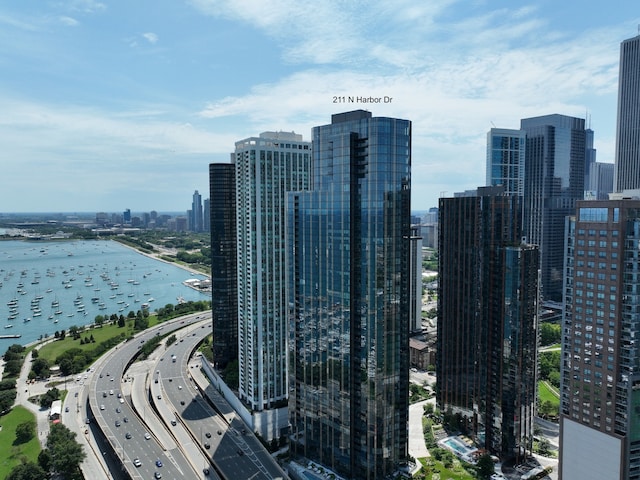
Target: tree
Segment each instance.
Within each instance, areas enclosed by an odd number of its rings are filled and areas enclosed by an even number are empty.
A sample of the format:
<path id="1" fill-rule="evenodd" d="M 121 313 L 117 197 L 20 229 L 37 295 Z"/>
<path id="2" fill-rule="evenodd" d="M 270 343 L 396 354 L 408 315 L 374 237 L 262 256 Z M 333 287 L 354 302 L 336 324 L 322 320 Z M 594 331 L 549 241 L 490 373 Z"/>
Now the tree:
<path id="1" fill-rule="evenodd" d="M 48 436 L 46 446 L 49 451 L 51 458 L 51 468 L 52 470 L 70 478 L 74 476 L 78 470 L 80 463 L 85 459 L 86 455 L 81 446 L 75 439 L 76 434 L 72 432 L 62 423 L 51 425 L 50 435 Z"/>
<path id="2" fill-rule="evenodd" d="M 39 356 L 39 350 L 34 348 L 31 353 L 32 353 L 32 359 L 37 359 Z"/>
<path id="3" fill-rule="evenodd" d="M 32 370 L 36 376 L 48 376 L 50 366 L 49 361 L 45 358 L 38 358 L 32 362 Z"/>
<path id="4" fill-rule="evenodd" d="M 44 448 L 46 449 L 41 450 L 38 456 L 38 464 L 45 472 L 49 472 L 51 469 L 51 455 L 48 449 Z"/>
<path id="5" fill-rule="evenodd" d="M 117 323 L 118 327 L 123 328 L 125 325 L 125 318 L 122 316 L 120 316 L 117 321 Z"/>
<path id="6" fill-rule="evenodd" d="M 60 399 L 60 391 L 56 387 L 52 387 L 54 388 L 49 389 L 45 394 L 40 397 L 40 403 L 41 407 L 45 408 L 49 408 L 54 401 Z"/>
<path id="7" fill-rule="evenodd" d="M 9 390 L 4 390 L 0 391 L 0 413 L 8 411 L 13 405 L 15 401 L 18 392 L 14 389 Z"/>
<path id="8" fill-rule="evenodd" d="M 35 421 L 28 421 L 18 424 L 16 427 L 16 442 L 19 444 L 26 443 L 30 440 L 35 436 Z"/>
<path id="9" fill-rule="evenodd" d="M 14 467 L 6 478 L 6 480 L 39 480 L 43 479 L 47 477 L 46 471 L 41 468 L 38 464 L 31 462 L 20 464 Z"/>
<path id="10" fill-rule="evenodd" d="M 481 456 L 478 460 L 477 465 L 477 471 L 481 478 L 487 478 L 491 476 L 495 471 L 494 467 L 494 463 L 489 453 Z"/>
<path id="11" fill-rule="evenodd" d="M 64 358 L 59 362 L 60 372 L 63 376 L 66 376 L 72 374 L 73 370 L 73 364 L 72 360 L 68 358 Z"/>
<path id="12" fill-rule="evenodd" d="M 540 324 L 540 341 L 542 346 L 555 344 L 560 342 L 561 338 L 561 327 L 559 324 L 555 324 L 546 322 Z"/>

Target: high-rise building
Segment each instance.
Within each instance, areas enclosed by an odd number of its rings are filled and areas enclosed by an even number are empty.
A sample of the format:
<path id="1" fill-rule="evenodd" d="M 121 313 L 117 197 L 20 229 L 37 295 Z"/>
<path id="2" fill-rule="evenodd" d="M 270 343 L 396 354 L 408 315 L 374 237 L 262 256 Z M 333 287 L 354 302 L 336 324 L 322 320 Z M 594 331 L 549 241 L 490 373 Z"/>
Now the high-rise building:
<path id="1" fill-rule="evenodd" d="M 505 195 L 501 187 L 480 187 L 476 196 L 467 195 L 440 199 L 437 346 L 436 369 L 438 381 L 436 385 L 436 400 L 440 409 L 458 420 L 458 426 L 486 449 L 502 458 L 522 458 L 531 453 L 536 390 L 537 329 L 539 284 L 539 254 L 537 246 L 522 243 L 522 198 L 515 195 Z"/>
<path id="2" fill-rule="evenodd" d="M 202 198 L 197 189 L 194 193 L 193 196 L 192 207 L 188 216 L 189 220 L 189 230 L 193 232 L 203 232 L 203 215 Z"/>
<path id="3" fill-rule="evenodd" d="M 541 258 L 541 293 L 544 301 L 562 302 L 564 223 L 565 216 L 575 214 L 575 201 L 583 199 L 584 191 L 586 155 L 587 149 L 585 123 L 584 119 L 555 114 L 521 120 L 521 129 L 526 133 L 524 205 L 524 234 L 528 242 L 539 246 Z"/>
<path id="4" fill-rule="evenodd" d="M 510 195 L 524 196 L 525 162 L 525 154 L 526 136 L 523 130 L 492 128 L 487 135 L 486 186 L 492 186 L 503 185 L 506 193 Z"/>
<path id="5" fill-rule="evenodd" d="M 282 430 L 288 426 L 287 403 L 288 399 L 287 366 L 287 304 L 285 296 L 285 205 L 287 192 L 307 190 L 310 180 L 311 144 L 293 132 L 264 132 L 258 137 L 252 137 L 236 142 L 233 157 L 235 165 L 236 199 L 238 324 L 239 398 L 254 412 L 252 428 L 268 441 L 280 436 Z"/>
<path id="6" fill-rule="evenodd" d="M 235 167 L 234 163 L 214 163 L 209 165 L 210 201 L 213 206 L 210 212 L 211 238 L 211 276 L 213 339 L 213 354 L 215 367 L 221 371 L 225 369 L 229 363 L 238 359 L 237 263 L 236 200 Z"/>
<path id="7" fill-rule="evenodd" d="M 423 285 L 422 280 L 422 238 L 420 234 L 420 228 L 418 224 L 411 227 L 411 242 L 410 253 L 411 257 L 410 264 L 410 277 L 411 283 L 409 291 L 410 295 L 409 325 L 410 331 L 419 332 L 422 330 L 422 289 Z"/>
<path id="8" fill-rule="evenodd" d="M 615 179 L 615 191 L 620 192 L 627 190 L 640 190 L 640 35 L 621 42 L 620 53 L 618 97 L 617 131 L 616 140 Z"/>
<path id="9" fill-rule="evenodd" d="M 407 460 L 408 384 L 409 354 L 410 218 L 411 121 L 372 116 L 370 112 L 360 110 L 333 115 L 330 124 L 313 128 L 313 191 L 289 194 L 287 219 L 288 277 L 288 303 L 290 310 L 290 349 L 292 450 L 351 479 L 385 479 Z"/>
<path id="10" fill-rule="evenodd" d="M 210 207 L 210 199 L 208 198 L 204 200 L 203 205 L 203 232 L 210 232 L 210 218 L 211 214 Z"/>
<path id="11" fill-rule="evenodd" d="M 560 479 L 565 480 L 600 478 L 627 480 L 640 479 L 640 355 L 638 339 L 640 335 L 640 200 L 636 199 L 578 201 L 576 214 L 568 218 L 565 251 L 564 301 L 561 378 L 560 442 Z"/>
<path id="12" fill-rule="evenodd" d="M 614 164 L 610 163 L 596 162 L 590 165 L 589 183 L 586 187 L 587 193 L 584 199 L 591 199 L 604 200 L 609 199 L 609 194 L 613 192 L 614 180 Z"/>

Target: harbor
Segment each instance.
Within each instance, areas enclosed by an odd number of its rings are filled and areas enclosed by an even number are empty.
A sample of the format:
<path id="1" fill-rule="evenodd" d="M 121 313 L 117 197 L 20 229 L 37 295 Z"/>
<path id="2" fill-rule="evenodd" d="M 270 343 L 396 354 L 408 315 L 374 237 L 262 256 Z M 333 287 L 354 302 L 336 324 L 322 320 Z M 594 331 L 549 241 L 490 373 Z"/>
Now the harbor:
<path id="1" fill-rule="evenodd" d="M 10 241 L 0 242 L 0 324 L 6 332 L 0 339 L 19 339 L 24 344 L 52 336 L 56 332 L 74 326 L 93 324 L 97 315 L 108 318 L 114 314 L 127 316 L 131 311 L 150 310 L 187 301 L 210 300 L 207 294 L 189 285 L 192 280 L 207 282 L 206 276 L 198 275 L 174 265 L 141 254 L 114 241 L 100 240 L 48 242 L 38 241 Z"/>

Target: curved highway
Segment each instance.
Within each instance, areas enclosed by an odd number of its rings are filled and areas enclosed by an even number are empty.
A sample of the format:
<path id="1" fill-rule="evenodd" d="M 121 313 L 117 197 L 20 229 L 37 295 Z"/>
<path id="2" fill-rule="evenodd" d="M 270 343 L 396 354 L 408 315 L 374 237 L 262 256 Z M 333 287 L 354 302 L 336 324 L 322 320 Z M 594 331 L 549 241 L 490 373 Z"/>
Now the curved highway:
<path id="1" fill-rule="evenodd" d="M 191 374 L 194 368 L 198 368 L 198 361 L 189 365 L 189 358 L 196 347 L 209 332 L 204 325 L 195 324 L 178 332 L 178 341 L 168 349 L 155 366 L 153 382 L 151 386 L 152 398 L 161 409 L 160 400 L 164 400 L 168 409 L 165 420 L 170 425 L 173 418 L 176 423 L 175 429 L 185 428 L 189 432 L 190 440 L 209 456 L 212 466 L 211 475 L 214 469 L 220 477 L 231 480 L 240 479 L 269 480 L 287 478 L 280 467 L 250 430 L 237 415 L 230 416 L 230 423 L 203 397 Z M 224 413 L 230 409 L 228 405 L 221 406 Z M 216 402 L 225 401 L 217 395 Z"/>
<path id="2" fill-rule="evenodd" d="M 161 324 L 138 335 L 133 339 L 118 346 L 101 365 L 94 374 L 89 389 L 89 407 L 94 421 L 111 445 L 131 478 L 164 478 L 168 479 L 189 478 L 203 478 L 202 470 L 196 471 L 186 457 L 184 451 L 174 444 L 165 446 L 158 441 L 159 436 L 154 435 L 132 407 L 129 396 L 123 394 L 123 388 L 129 379 L 122 377 L 128 365 L 138 352 L 142 344 L 161 332 L 165 333 L 184 327 L 178 320 Z"/>

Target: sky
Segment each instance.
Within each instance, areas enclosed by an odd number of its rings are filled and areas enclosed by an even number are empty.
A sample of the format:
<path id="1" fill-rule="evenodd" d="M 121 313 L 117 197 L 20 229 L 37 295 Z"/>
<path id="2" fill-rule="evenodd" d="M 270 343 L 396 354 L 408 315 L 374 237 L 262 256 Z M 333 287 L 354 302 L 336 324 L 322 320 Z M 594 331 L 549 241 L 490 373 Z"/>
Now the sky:
<path id="1" fill-rule="evenodd" d="M 438 198 L 485 184 L 486 133 L 492 128 L 519 128 L 520 119 L 554 113 L 582 117 L 594 131 L 598 162 L 614 162 L 619 52 L 620 41 L 639 34 L 640 15 L 637 0 L 621 0 L 614 4 L 595 0 L 428 0 L 322 0 L 24 0 L 0 3 L 0 212 L 110 212 L 187 211 L 195 189 L 208 199 L 208 164 L 228 161 L 236 141 L 267 131 L 294 131 L 310 141 L 311 127 L 330 123 L 332 114 L 357 109 L 371 110 L 372 114 L 412 120 L 412 211 L 437 207 Z M 386 104 L 348 102 L 349 97 L 391 97 Z"/>

